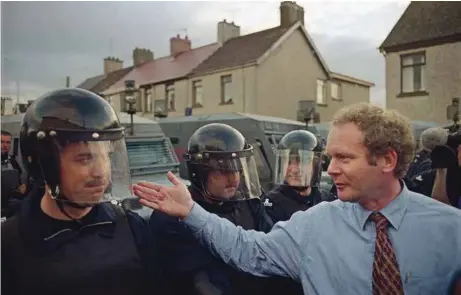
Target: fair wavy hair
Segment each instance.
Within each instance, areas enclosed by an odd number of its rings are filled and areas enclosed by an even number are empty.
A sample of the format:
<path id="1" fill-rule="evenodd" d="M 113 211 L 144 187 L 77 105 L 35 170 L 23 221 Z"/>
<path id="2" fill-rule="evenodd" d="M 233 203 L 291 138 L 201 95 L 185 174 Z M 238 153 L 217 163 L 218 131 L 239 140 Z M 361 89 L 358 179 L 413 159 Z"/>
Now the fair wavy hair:
<path id="1" fill-rule="evenodd" d="M 393 150 L 397 155 L 397 163 L 394 172 L 395 177 L 401 178 L 405 175 L 413 159 L 415 151 L 415 140 L 410 122 L 406 117 L 394 110 L 385 110 L 377 106 L 365 103 L 361 103 L 348 106 L 338 111 L 333 117 L 332 126 L 342 125 L 349 123 L 355 124 L 364 136 L 363 144 L 368 149 L 368 160 L 371 165 L 376 165 L 376 158 L 387 154 L 389 150 Z"/>

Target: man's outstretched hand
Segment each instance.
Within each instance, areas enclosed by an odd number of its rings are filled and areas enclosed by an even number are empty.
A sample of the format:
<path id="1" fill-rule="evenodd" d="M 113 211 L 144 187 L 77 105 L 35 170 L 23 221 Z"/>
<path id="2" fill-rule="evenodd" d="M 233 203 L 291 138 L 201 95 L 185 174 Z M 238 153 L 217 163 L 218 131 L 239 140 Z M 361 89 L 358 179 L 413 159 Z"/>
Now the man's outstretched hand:
<path id="1" fill-rule="evenodd" d="M 186 218 L 192 209 L 194 202 L 187 188 L 172 172 L 168 172 L 168 179 L 174 186 L 165 186 L 159 185 L 149 182 L 140 182 L 133 186 L 133 193 L 140 198 L 140 203 L 155 210 L 158 210 L 172 216 L 175 216 L 183 219 Z"/>

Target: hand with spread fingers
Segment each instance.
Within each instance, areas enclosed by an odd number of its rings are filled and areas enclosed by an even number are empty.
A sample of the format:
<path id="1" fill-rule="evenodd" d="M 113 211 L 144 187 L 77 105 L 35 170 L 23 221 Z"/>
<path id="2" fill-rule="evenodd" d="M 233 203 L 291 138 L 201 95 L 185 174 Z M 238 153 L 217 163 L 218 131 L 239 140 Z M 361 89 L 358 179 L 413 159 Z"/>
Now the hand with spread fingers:
<path id="1" fill-rule="evenodd" d="M 140 182 L 132 187 L 134 195 L 140 198 L 140 203 L 155 210 L 158 210 L 172 216 L 175 216 L 183 219 L 187 217 L 193 206 L 194 202 L 186 186 L 170 171 L 168 174 L 168 179 L 174 186 L 165 186 L 147 182 Z"/>

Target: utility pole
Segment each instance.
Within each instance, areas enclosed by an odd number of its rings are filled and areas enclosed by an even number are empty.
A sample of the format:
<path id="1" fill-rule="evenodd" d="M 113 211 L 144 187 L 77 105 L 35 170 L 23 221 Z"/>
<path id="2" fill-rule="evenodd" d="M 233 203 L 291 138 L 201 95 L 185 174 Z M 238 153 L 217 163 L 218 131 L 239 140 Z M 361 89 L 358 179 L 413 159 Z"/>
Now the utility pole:
<path id="1" fill-rule="evenodd" d="M 19 79 L 17 80 L 16 81 L 16 102 L 17 106 L 19 104 L 20 88 L 20 83 Z"/>

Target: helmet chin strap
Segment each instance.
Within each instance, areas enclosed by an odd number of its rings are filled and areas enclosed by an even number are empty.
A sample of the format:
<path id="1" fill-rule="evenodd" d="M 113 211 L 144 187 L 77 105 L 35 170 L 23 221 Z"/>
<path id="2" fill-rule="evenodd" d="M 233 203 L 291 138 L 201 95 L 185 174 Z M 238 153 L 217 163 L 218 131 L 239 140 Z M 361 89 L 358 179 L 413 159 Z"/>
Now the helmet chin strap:
<path id="1" fill-rule="evenodd" d="M 93 207 L 97 204 L 95 202 L 94 204 L 88 203 L 77 203 L 70 200 L 63 194 L 59 191 L 59 186 L 57 186 L 53 189 L 49 190 L 50 194 L 55 201 L 60 211 L 67 217 L 72 220 L 80 222 L 79 221 L 79 220 L 74 218 L 68 214 L 66 210 L 64 205 L 67 205 L 74 208 L 79 209 L 84 209 Z"/>
<path id="2" fill-rule="evenodd" d="M 295 186 L 297 187 L 292 187 L 293 189 L 299 192 L 303 192 L 307 190 L 309 187 L 310 186 L 301 186 L 303 187 Z"/>

